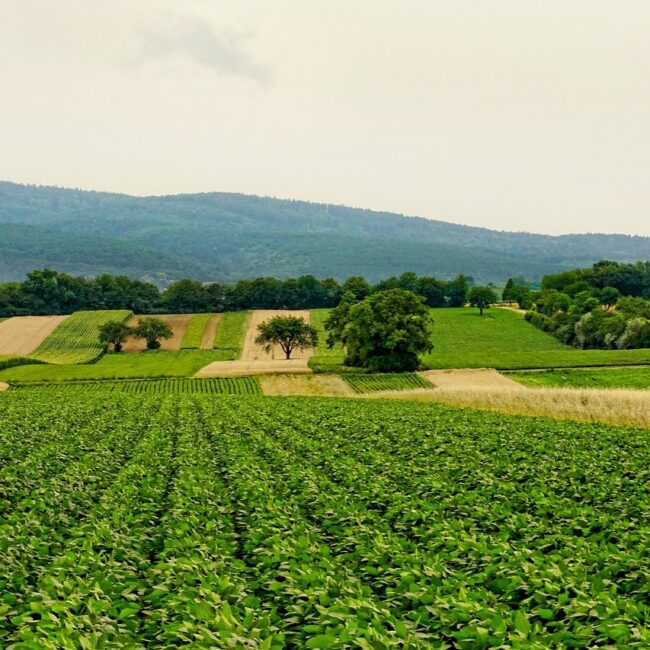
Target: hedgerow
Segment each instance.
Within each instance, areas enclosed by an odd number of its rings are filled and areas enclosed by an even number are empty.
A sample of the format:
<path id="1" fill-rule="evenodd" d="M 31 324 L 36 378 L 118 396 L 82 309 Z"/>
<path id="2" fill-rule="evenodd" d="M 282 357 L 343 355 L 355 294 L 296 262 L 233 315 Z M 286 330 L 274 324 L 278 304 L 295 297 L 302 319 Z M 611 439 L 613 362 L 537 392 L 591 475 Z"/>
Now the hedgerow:
<path id="1" fill-rule="evenodd" d="M 127 394 L 69 388 L 64 400 L 58 388 L 8 392 L 0 400 L 3 443 L 0 447 L 0 593 L 0 646 L 21 648 L 106 647 L 377 648 L 507 648 L 650 647 L 650 592 L 647 569 L 650 446 L 646 430 L 499 415 L 402 401 Z"/>

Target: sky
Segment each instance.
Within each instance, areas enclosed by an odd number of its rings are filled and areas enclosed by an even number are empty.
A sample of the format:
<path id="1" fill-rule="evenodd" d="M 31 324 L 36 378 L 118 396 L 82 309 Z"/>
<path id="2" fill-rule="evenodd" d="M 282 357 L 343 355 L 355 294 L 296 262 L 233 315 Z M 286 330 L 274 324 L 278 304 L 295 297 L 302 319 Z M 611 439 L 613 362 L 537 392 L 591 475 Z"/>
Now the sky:
<path id="1" fill-rule="evenodd" d="M 491 228 L 549 233 L 614 232 L 650 235 L 650 2 L 644 0 L 273 0 L 113 0 L 0 0 L 0 180 L 122 192 L 139 195 L 210 191 L 229 191 L 371 208 Z"/>

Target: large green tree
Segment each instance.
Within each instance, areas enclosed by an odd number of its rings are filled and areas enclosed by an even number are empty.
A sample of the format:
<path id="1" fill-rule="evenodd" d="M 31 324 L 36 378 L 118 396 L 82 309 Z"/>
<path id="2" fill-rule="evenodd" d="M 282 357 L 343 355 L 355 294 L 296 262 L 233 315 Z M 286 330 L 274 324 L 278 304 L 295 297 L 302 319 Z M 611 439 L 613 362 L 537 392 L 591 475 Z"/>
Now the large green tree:
<path id="1" fill-rule="evenodd" d="M 105 323 L 100 327 L 99 336 L 99 341 L 107 346 L 112 345 L 115 352 L 119 353 L 122 349 L 123 344 L 127 338 L 133 334 L 133 329 L 125 323 L 121 321 L 114 320 Z"/>
<path id="2" fill-rule="evenodd" d="M 325 326 L 328 331 L 328 345 L 331 346 L 340 341 L 347 350 L 346 364 L 363 367 L 376 371 L 390 372 L 411 371 L 416 369 L 419 363 L 418 354 L 432 350 L 431 333 L 432 323 L 428 309 L 423 298 L 402 288 L 376 292 L 362 301 L 349 307 L 342 328 L 339 320 L 327 322 Z"/>
<path id="3" fill-rule="evenodd" d="M 161 344 L 159 340 L 172 338 L 173 332 L 169 324 L 159 318 L 151 317 L 146 317 L 139 320 L 138 324 L 134 329 L 134 334 L 139 338 L 145 339 L 146 343 L 148 349 L 159 349 Z"/>
<path id="4" fill-rule="evenodd" d="M 289 316 L 276 316 L 258 325 L 258 335 L 255 340 L 256 344 L 262 347 L 269 354 L 275 345 L 279 345 L 285 354 L 287 361 L 295 349 L 305 350 L 316 346 L 318 341 L 318 331 L 301 317 Z"/>
<path id="5" fill-rule="evenodd" d="M 481 317 L 483 316 L 484 310 L 498 301 L 495 293 L 491 288 L 484 286 L 474 286 L 470 288 L 467 298 L 471 306 L 479 308 Z"/>

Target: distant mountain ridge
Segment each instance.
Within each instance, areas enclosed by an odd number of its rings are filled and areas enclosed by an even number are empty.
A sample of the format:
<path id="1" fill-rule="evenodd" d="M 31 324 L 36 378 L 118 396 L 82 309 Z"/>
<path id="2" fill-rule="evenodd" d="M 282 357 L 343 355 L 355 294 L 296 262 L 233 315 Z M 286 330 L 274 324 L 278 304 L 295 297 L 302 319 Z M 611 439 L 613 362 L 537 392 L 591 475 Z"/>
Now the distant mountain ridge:
<path id="1" fill-rule="evenodd" d="M 107 271 L 151 280 L 162 286 L 184 276 L 206 281 L 226 281 L 272 275 L 281 279 L 306 274 L 339 279 L 360 274 L 373 281 L 406 271 L 448 279 L 462 272 L 473 276 L 477 282 L 503 282 L 507 277 L 521 275 L 533 281 L 550 272 L 589 265 L 601 259 L 632 261 L 650 259 L 650 237 L 602 234 L 581 234 L 554 236 L 491 230 L 422 218 L 332 205 L 220 192 L 143 197 L 111 193 L 18 184 L 0 181 L 0 281 L 20 280 L 33 268 L 49 267 L 75 274 L 91 276 Z"/>

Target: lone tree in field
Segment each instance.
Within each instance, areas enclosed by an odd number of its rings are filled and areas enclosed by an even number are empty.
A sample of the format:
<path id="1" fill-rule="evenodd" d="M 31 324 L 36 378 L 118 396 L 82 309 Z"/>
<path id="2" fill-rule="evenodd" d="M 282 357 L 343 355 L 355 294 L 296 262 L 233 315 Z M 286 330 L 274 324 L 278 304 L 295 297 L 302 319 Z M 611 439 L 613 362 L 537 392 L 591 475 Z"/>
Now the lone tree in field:
<path id="1" fill-rule="evenodd" d="M 296 349 L 304 350 L 315 347 L 318 341 L 318 331 L 301 317 L 287 316 L 276 316 L 258 325 L 258 335 L 254 342 L 263 348 L 267 354 L 271 352 L 275 344 L 279 345 L 285 354 L 288 361 L 291 357 L 292 352 Z"/>
<path id="2" fill-rule="evenodd" d="M 134 335 L 139 338 L 145 339 L 147 348 L 152 350 L 160 348 L 160 339 L 168 339 L 173 337 L 173 332 L 170 326 L 164 321 L 158 318 L 152 317 L 147 317 L 139 320 L 138 324 L 133 331 Z"/>
<path id="3" fill-rule="evenodd" d="M 119 353 L 122 349 L 123 344 L 126 339 L 133 334 L 133 330 L 122 321 L 109 321 L 100 326 L 99 339 L 105 346 L 112 345 L 115 352 Z"/>
<path id="4" fill-rule="evenodd" d="M 336 342 L 341 342 L 346 349 L 346 364 L 383 372 L 399 372 L 416 370 L 419 364 L 418 354 L 432 350 L 431 333 L 432 320 L 423 298 L 410 291 L 401 289 L 392 289 L 376 292 L 364 300 L 352 305 L 336 319 L 327 321 L 325 327 L 328 331 L 328 346 L 332 347 Z"/>
<path id="5" fill-rule="evenodd" d="M 471 306 L 479 308 L 480 312 L 480 316 L 483 316 L 484 309 L 488 308 L 493 304 L 497 302 L 497 298 L 495 293 L 491 288 L 484 286 L 473 286 L 468 293 L 468 300 Z"/>

